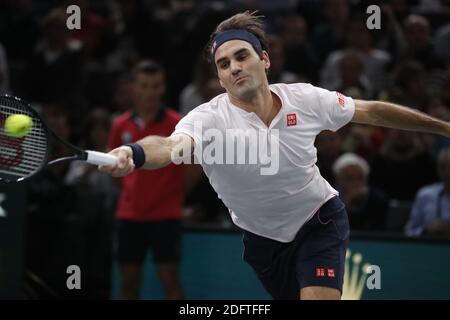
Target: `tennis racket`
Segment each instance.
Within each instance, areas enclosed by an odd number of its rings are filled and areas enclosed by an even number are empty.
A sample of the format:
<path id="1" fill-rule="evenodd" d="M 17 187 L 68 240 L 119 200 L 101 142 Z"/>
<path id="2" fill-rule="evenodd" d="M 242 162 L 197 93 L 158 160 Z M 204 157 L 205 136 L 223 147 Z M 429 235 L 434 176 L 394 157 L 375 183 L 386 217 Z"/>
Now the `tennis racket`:
<path id="1" fill-rule="evenodd" d="M 18 182 L 29 178 L 51 165 L 67 161 L 81 160 L 94 165 L 114 165 L 117 161 L 117 157 L 104 153 L 95 151 L 83 150 L 58 137 L 46 124 L 38 113 L 28 103 L 21 99 L 10 95 L 0 95 L 0 183 L 5 182 Z M 4 124 L 7 117 L 16 114 L 23 114 L 29 116 L 33 121 L 31 129 L 24 137 L 18 138 L 7 135 L 5 131 Z M 60 143 L 72 151 L 73 155 L 59 158 L 49 161 L 50 145 L 55 142 Z"/>

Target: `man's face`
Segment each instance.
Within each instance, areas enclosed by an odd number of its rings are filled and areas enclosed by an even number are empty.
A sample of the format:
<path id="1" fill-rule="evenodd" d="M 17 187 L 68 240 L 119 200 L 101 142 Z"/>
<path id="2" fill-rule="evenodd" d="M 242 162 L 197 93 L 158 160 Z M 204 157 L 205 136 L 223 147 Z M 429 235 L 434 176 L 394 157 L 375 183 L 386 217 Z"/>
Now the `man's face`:
<path id="1" fill-rule="evenodd" d="M 219 80 L 222 87 L 231 95 L 240 99 L 245 99 L 253 96 L 263 83 L 267 82 L 266 69 L 270 68 L 270 63 L 267 52 L 263 51 L 262 59 L 260 58 L 249 42 L 238 40 L 232 40 L 226 42 L 219 47 L 215 54 L 215 63 L 217 68 Z"/>
<path id="2" fill-rule="evenodd" d="M 145 110 L 149 111 L 159 107 L 162 101 L 162 99 L 165 93 L 165 79 L 163 73 L 148 74 L 144 73 L 138 73 L 133 82 L 132 91 L 133 101 L 136 107 L 141 110 Z"/>

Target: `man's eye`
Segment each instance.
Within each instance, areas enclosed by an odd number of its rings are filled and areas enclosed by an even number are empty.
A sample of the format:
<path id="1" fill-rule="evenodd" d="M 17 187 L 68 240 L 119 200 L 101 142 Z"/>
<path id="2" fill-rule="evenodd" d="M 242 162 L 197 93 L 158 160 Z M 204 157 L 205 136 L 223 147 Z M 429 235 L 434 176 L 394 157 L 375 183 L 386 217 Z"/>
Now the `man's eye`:
<path id="1" fill-rule="evenodd" d="M 223 69 L 227 68 L 229 64 L 227 63 L 223 63 L 219 66 Z"/>
<path id="2" fill-rule="evenodd" d="M 240 61 L 245 59 L 247 56 L 246 54 L 243 54 L 238 56 L 238 60 L 240 60 Z"/>

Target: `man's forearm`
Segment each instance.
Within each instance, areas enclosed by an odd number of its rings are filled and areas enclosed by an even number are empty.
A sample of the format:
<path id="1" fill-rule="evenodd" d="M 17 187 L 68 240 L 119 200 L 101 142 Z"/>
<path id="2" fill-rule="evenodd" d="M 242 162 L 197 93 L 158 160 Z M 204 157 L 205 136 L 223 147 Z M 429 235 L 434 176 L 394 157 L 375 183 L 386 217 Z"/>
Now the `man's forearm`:
<path id="1" fill-rule="evenodd" d="M 142 169 L 156 169 L 164 167 L 168 165 L 171 161 L 171 147 L 170 142 L 167 138 L 158 136 L 148 136 L 136 142 L 144 148 L 145 156 L 145 163 Z"/>
<path id="2" fill-rule="evenodd" d="M 442 135 L 450 137 L 450 123 L 434 118 L 417 110 L 391 103 L 376 101 L 366 101 L 367 106 L 366 107 L 368 114 L 369 124 L 405 130 L 416 131 Z"/>

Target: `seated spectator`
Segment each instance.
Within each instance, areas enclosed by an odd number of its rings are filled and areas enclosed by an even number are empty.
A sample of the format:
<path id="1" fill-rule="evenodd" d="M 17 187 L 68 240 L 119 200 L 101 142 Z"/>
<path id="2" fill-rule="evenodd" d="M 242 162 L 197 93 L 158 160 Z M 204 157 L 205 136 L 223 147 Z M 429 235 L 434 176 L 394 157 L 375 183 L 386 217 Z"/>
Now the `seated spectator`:
<path id="1" fill-rule="evenodd" d="M 382 191 L 369 186 L 368 181 L 369 170 L 370 170 L 368 163 L 362 158 L 352 153 L 346 153 L 338 158 L 333 166 L 333 170 L 336 181 L 336 186 L 342 199 L 346 205 L 350 226 L 352 230 L 385 231 L 386 218 L 389 204 L 389 197 Z"/>
<path id="2" fill-rule="evenodd" d="M 204 59 L 201 57 L 197 60 L 194 72 L 194 80 L 184 88 L 180 94 L 180 114 L 185 115 L 190 111 L 196 107 L 210 100 L 217 95 L 224 92 L 224 90 L 221 86 L 217 78 L 215 68 Z"/>
<path id="3" fill-rule="evenodd" d="M 322 63 L 328 56 L 332 52 L 344 48 L 346 44 L 345 37 L 346 32 L 345 27 L 345 23 L 348 18 L 350 10 L 350 5 L 348 0 L 327 0 L 322 4 L 324 21 L 321 23 L 316 25 L 314 29 L 313 36 L 314 51 L 317 55 L 320 63 Z"/>
<path id="4" fill-rule="evenodd" d="M 450 237 L 450 147 L 441 151 L 438 161 L 438 172 L 441 182 L 425 186 L 417 194 L 411 211 L 410 218 L 405 228 L 406 235 L 411 236 L 430 235 L 441 236 L 445 235 Z"/>
<path id="5" fill-rule="evenodd" d="M 371 126 L 367 126 L 355 123 L 351 123 L 344 128 L 341 133 L 342 137 L 342 143 L 341 147 L 344 152 L 348 152 L 355 153 L 360 156 L 368 160 L 369 160 L 375 155 L 379 153 L 383 145 L 385 137 L 385 134 L 382 128 L 375 127 Z"/>
<path id="6" fill-rule="evenodd" d="M 355 99 L 369 99 L 374 98 L 374 92 L 373 85 L 364 73 L 364 66 L 363 57 L 355 51 L 346 51 L 339 62 L 339 75 L 337 80 L 336 78 L 336 88 L 331 88 L 343 93 L 345 95 L 349 95 Z"/>
<path id="7" fill-rule="evenodd" d="M 404 30 L 406 42 L 406 49 L 403 55 L 403 59 L 408 59 L 415 60 L 424 65 L 427 70 L 432 70 L 438 68 L 442 68 L 445 66 L 443 62 L 436 53 L 431 38 L 429 21 L 423 16 L 411 14 L 405 19 L 404 26 Z"/>
<path id="8" fill-rule="evenodd" d="M 280 18 L 279 22 L 280 32 L 279 30 L 280 39 L 276 38 L 277 39 L 269 39 L 269 47 L 273 47 L 273 40 L 276 42 L 281 41 L 280 46 L 276 46 L 269 53 L 272 61 L 275 54 L 284 55 L 283 64 L 285 69 L 307 80 L 303 82 L 315 82 L 318 77 L 318 72 L 319 68 L 317 56 L 310 45 L 307 38 L 307 23 L 304 18 L 296 14 L 292 14 Z M 277 52 L 276 49 L 281 49 L 282 53 Z M 274 70 L 272 62 L 271 71 L 272 73 Z"/>
<path id="9" fill-rule="evenodd" d="M 427 84 L 426 80 L 427 74 L 426 70 L 423 65 L 416 61 L 407 61 L 397 66 L 394 75 L 394 86 L 389 91 L 389 99 L 401 104 L 417 109 L 423 112 L 429 112 L 426 109 L 430 95 L 427 91 Z"/>
<path id="10" fill-rule="evenodd" d="M 67 13 L 61 8 L 52 9 L 44 18 L 42 28 L 43 33 L 42 38 L 36 47 L 32 57 L 28 62 L 25 72 L 25 98 L 40 102 L 61 101 L 65 99 L 72 101 L 79 98 L 81 90 L 83 75 L 83 67 L 84 63 L 82 43 L 71 39 L 69 31 L 66 26 Z M 80 113 L 79 106 L 75 112 Z"/>
<path id="11" fill-rule="evenodd" d="M 431 155 L 427 152 L 426 147 L 421 143 L 420 134 L 401 130 L 389 129 L 387 132 L 382 151 L 381 153 L 374 156 L 371 165 L 371 185 L 381 188 L 391 197 L 403 201 L 412 201 L 417 191 L 425 185 L 436 181 L 435 163 Z"/>
<path id="12" fill-rule="evenodd" d="M 71 187 L 73 193 L 77 200 L 77 214 L 71 218 L 71 233 L 77 241 L 77 245 L 74 249 L 73 256 L 78 257 L 78 262 L 84 273 L 84 289 L 87 290 L 90 298 L 106 299 L 110 298 L 110 288 L 112 253 L 111 245 L 114 215 L 119 190 L 112 177 L 98 171 L 96 167 L 81 161 L 75 161 L 70 163 L 68 171 L 65 177 L 65 184 Z M 87 118 L 83 130 L 85 134 L 83 141 L 80 145 L 89 150 L 107 151 L 107 141 L 111 123 L 110 116 L 107 112 L 101 109 L 94 109 Z"/>
<path id="13" fill-rule="evenodd" d="M 341 138 L 340 133 L 327 130 L 320 133 L 316 138 L 315 145 L 317 149 L 317 166 L 319 167 L 321 175 L 332 185 L 334 186 L 335 182 L 333 171 L 333 165 L 338 157 L 341 155 Z"/>
<path id="14" fill-rule="evenodd" d="M 372 35 L 366 26 L 364 18 L 359 16 L 355 16 L 347 23 L 347 41 L 349 45 L 349 49 L 334 51 L 329 55 L 321 72 L 321 82 L 324 87 L 330 89 L 335 89 L 342 85 L 338 82 L 342 76 L 342 69 L 341 62 L 344 57 L 349 60 L 349 50 L 356 52 L 359 56 L 360 64 L 360 78 L 369 83 L 373 86 L 374 91 L 378 92 L 386 86 L 387 71 L 391 60 L 390 54 L 388 52 L 374 48 L 373 43 Z M 353 53 L 353 60 L 357 59 Z M 363 97 L 367 99 L 371 97 Z"/>
<path id="15" fill-rule="evenodd" d="M 9 75 L 8 62 L 4 48 L 1 42 L 0 45 L 0 94 L 10 93 L 8 92 L 10 91 L 9 84 Z"/>
<path id="16" fill-rule="evenodd" d="M 285 61 L 285 51 L 283 43 L 280 38 L 274 35 L 270 35 L 268 38 L 269 47 L 268 52 L 270 56 L 271 64 L 270 70 L 268 76 L 269 83 L 288 83 L 305 82 L 306 78 L 302 79 L 296 74 L 286 70 Z M 300 60 L 303 59 L 299 57 Z"/>

